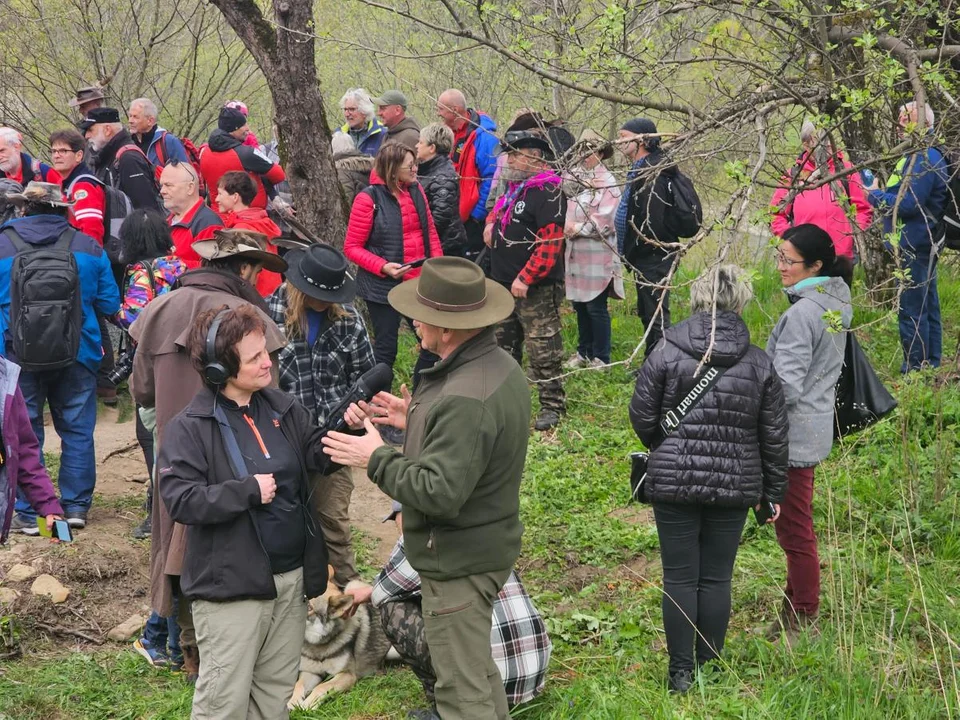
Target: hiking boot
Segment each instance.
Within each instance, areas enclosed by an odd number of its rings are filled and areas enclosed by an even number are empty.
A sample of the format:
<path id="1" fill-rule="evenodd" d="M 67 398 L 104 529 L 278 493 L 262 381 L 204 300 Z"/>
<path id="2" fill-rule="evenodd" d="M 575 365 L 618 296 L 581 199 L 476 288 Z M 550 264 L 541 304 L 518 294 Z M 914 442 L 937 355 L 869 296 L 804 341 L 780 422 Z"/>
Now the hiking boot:
<path id="1" fill-rule="evenodd" d="M 102 400 L 105 406 L 112 407 L 116 407 L 118 403 L 118 397 L 116 388 L 112 386 L 98 386 L 96 392 L 98 398 Z"/>
<path id="2" fill-rule="evenodd" d="M 147 515 L 140 525 L 135 528 L 132 532 L 132 536 L 134 539 L 141 540 L 150 539 L 152 532 L 152 523 L 151 516 Z"/>
<path id="3" fill-rule="evenodd" d="M 561 416 L 557 411 L 551 410 L 542 410 L 537 417 L 534 426 L 535 430 L 541 432 L 549 430 L 556 426 L 560 422 Z"/>
<path id="4" fill-rule="evenodd" d="M 693 675 L 691 670 L 681 670 L 680 671 L 669 673 L 668 678 L 668 687 L 670 692 L 674 694 L 684 694 L 689 691 L 693 684 Z"/>
<path id="5" fill-rule="evenodd" d="M 599 358 L 593 358 L 588 362 L 587 367 L 594 369 L 606 370 L 608 363 L 604 361 Z"/>
<path id="6" fill-rule="evenodd" d="M 577 369 L 585 367 L 589 364 L 590 360 L 581 355 L 579 352 L 577 352 L 569 358 L 563 365 L 564 368 L 569 369 Z"/>
<path id="7" fill-rule="evenodd" d="M 142 636 L 133 643 L 134 650 L 139 654 L 144 657 L 149 664 L 154 667 L 169 667 L 169 659 L 166 653 L 161 649 L 156 647 Z"/>
<path id="8" fill-rule="evenodd" d="M 40 532 L 39 528 L 35 520 L 31 521 L 19 514 L 15 514 L 11 521 L 10 528 L 10 532 L 19 532 L 25 535 L 32 536 L 39 536 Z"/>
<path id="9" fill-rule="evenodd" d="M 64 516 L 68 524 L 71 529 L 81 529 L 85 527 L 87 522 L 87 511 L 67 511 Z"/>
<path id="10" fill-rule="evenodd" d="M 431 708 L 426 709 L 410 710 L 407 715 L 407 720 L 441 720 L 435 709 Z"/>
<path id="11" fill-rule="evenodd" d="M 199 676 L 200 662 L 200 658 L 198 648 L 193 646 L 182 646 L 183 662 L 182 667 L 186 677 L 187 682 L 191 684 L 196 684 Z"/>

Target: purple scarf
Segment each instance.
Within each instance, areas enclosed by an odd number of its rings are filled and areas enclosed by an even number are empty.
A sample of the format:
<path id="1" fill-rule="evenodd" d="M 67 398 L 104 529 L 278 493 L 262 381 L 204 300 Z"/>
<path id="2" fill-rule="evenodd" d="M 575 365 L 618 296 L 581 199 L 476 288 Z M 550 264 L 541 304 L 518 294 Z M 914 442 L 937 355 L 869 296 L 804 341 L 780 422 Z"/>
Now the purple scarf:
<path id="1" fill-rule="evenodd" d="M 510 183 L 508 191 L 498 198 L 493 210 L 494 218 L 500 217 L 501 232 L 505 232 L 507 227 L 512 219 L 513 208 L 517 201 L 523 197 L 528 189 L 544 187 L 551 184 L 559 185 L 561 181 L 560 176 L 551 170 L 547 170 L 519 183 Z M 499 215 L 503 210 L 503 216 Z"/>

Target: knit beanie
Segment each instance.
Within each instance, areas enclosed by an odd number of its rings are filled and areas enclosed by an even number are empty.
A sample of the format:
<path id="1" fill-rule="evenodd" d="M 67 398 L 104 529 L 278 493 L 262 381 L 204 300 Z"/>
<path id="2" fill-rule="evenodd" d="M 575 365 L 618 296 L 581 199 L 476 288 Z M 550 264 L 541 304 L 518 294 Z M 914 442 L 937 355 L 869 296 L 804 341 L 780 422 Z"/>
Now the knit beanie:
<path id="1" fill-rule="evenodd" d="M 223 131 L 229 133 L 233 132 L 241 128 L 247 124 L 247 119 L 239 109 L 229 107 L 225 107 L 221 109 L 218 120 L 218 128 Z"/>

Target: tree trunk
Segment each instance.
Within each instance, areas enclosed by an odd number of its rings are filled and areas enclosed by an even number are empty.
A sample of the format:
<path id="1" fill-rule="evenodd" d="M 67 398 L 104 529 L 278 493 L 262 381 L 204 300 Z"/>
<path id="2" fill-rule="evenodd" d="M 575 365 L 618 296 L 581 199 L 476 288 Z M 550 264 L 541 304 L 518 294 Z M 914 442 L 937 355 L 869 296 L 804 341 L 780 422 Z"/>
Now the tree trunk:
<path id="1" fill-rule="evenodd" d="M 280 148 L 298 217 L 325 242 L 342 248 L 346 225 L 340 189 L 330 147 L 331 132 L 326 122 L 323 101 L 317 77 L 313 31 L 312 0 L 276 0 L 273 4 L 275 26 L 266 20 L 255 0 L 209 0 L 219 9 L 256 61 L 267 82 L 273 101 Z"/>

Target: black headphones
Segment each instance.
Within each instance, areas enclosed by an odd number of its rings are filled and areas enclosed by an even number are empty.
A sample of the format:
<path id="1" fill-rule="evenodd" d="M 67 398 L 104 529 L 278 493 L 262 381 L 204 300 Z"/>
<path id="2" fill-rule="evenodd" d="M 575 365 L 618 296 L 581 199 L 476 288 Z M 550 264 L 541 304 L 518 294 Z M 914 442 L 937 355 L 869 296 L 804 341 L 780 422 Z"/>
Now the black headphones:
<path id="1" fill-rule="evenodd" d="M 218 329 L 226 314 L 230 312 L 229 308 L 218 312 L 210 326 L 207 334 L 205 355 L 206 363 L 203 369 L 203 377 L 208 384 L 216 386 L 224 386 L 230 376 L 225 366 L 217 360 L 215 345 Z"/>

